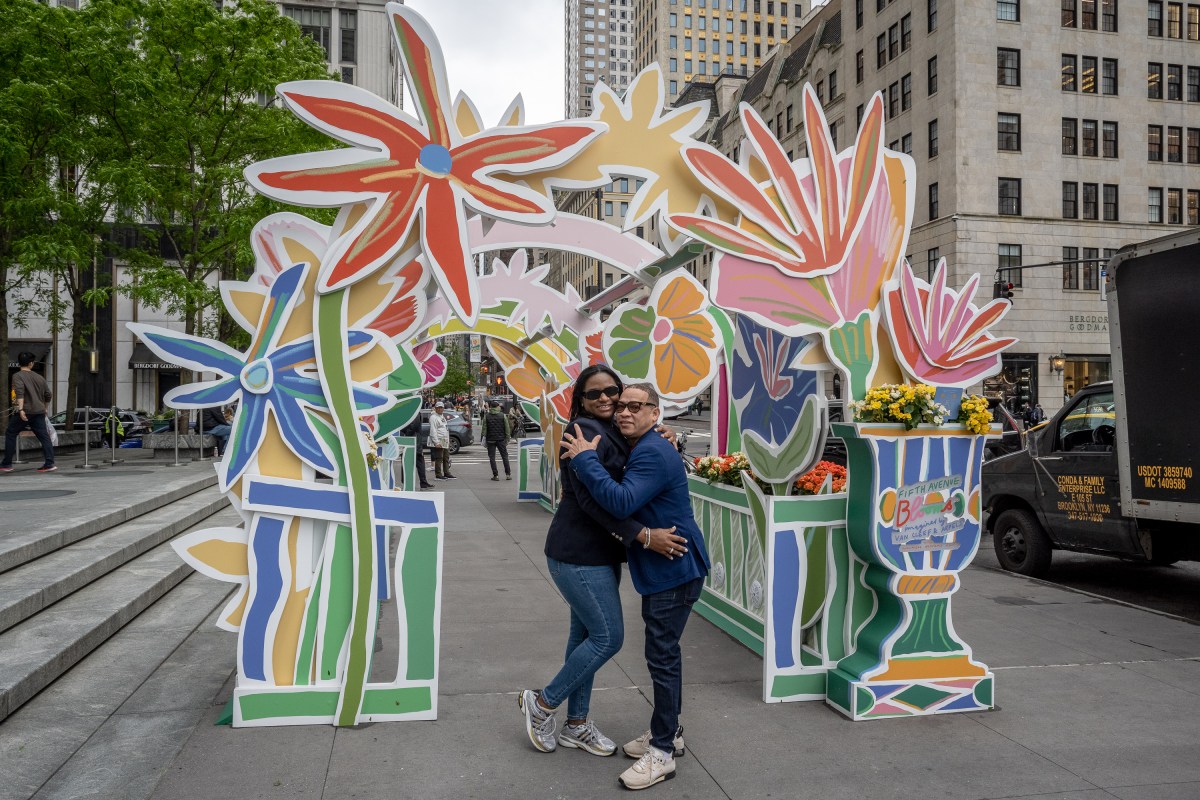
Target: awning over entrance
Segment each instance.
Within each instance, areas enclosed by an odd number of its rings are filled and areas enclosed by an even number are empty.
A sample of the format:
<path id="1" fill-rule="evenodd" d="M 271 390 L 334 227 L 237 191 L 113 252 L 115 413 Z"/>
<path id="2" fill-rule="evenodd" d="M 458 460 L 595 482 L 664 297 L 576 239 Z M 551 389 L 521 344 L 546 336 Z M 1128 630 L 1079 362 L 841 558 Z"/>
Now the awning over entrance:
<path id="1" fill-rule="evenodd" d="M 8 365 L 12 370 L 18 368 L 18 355 L 22 352 L 33 352 L 35 359 L 35 369 L 38 369 L 39 365 L 44 365 L 50 350 L 51 342 L 42 340 L 26 340 L 9 338 Z"/>
<path id="2" fill-rule="evenodd" d="M 164 361 L 155 354 L 143 343 L 136 342 L 129 363 L 129 369 L 174 370 L 180 369 L 177 365 Z"/>

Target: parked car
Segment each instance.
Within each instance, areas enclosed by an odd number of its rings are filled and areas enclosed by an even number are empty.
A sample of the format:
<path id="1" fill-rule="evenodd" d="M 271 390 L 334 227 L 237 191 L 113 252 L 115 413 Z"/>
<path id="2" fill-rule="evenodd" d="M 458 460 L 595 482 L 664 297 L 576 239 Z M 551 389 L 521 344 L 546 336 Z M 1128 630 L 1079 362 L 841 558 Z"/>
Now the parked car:
<path id="1" fill-rule="evenodd" d="M 133 436 L 139 436 L 148 432 L 150 428 L 148 420 L 135 412 L 127 409 L 123 410 L 119 409 L 118 414 L 122 424 L 124 436 L 127 439 Z M 88 425 L 93 429 L 102 429 L 108 410 L 93 407 Z M 50 424 L 60 433 L 66 430 L 66 412 L 62 411 L 49 417 Z M 76 408 L 74 426 L 76 430 L 82 430 L 84 427 L 87 408 Z"/>
<path id="2" fill-rule="evenodd" d="M 450 436 L 450 451 L 452 455 L 458 452 L 460 448 L 473 444 L 474 440 L 472 423 L 461 412 L 451 411 L 444 411 Z M 422 434 L 427 437 L 429 432 L 429 416 L 433 413 L 432 409 L 422 409 Z"/>

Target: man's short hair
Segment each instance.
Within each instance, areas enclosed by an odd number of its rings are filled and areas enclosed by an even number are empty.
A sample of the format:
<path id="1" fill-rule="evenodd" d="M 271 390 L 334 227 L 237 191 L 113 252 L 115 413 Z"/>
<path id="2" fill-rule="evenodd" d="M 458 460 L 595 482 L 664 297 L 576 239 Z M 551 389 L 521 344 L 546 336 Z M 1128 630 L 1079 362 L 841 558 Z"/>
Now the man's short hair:
<path id="1" fill-rule="evenodd" d="M 35 361 L 35 357 L 34 353 L 27 351 L 19 353 L 17 357 L 17 363 L 19 367 L 32 366 Z"/>
<path id="2" fill-rule="evenodd" d="M 645 392 L 648 396 L 647 402 L 656 406 L 660 405 L 660 399 L 656 390 L 652 384 L 644 383 L 634 383 L 625 385 L 625 390 L 633 389 Z"/>
<path id="3" fill-rule="evenodd" d="M 495 409 L 499 409 L 501 404 L 497 401 L 491 401 L 489 404 L 491 408 Z"/>

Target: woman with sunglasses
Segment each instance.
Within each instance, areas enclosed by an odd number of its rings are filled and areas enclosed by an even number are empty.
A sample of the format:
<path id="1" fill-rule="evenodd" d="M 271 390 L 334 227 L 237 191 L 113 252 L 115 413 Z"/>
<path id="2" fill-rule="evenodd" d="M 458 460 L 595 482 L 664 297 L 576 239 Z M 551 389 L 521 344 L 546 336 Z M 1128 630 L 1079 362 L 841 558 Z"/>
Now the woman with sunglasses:
<path id="1" fill-rule="evenodd" d="M 626 559 L 626 541 L 638 536 L 646 527 L 632 519 L 617 519 L 595 502 L 564 459 L 561 463 L 562 496 L 547 535 L 545 551 L 551 576 L 570 608 L 570 627 L 564 663 L 552 680 L 539 691 L 524 689 L 517 700 L 525 716 L 525 729 L 533 746 L 541 752 L 553 752 L 559 744 L 601 756 L 613 756 L 617 745 L 600 731 L 588 715 L 594 674 L 622 648 L 624 629 L 619 593 L 621 565 Z M 618 376 L 605 365 L 591 365 L 582 371 L 574 386 L 568 430 L 577 425 L 589 438 L 598 437 L 597 457 L 613 478 L 619 480 L 629 453 L 628 444 L 614 424 L 615 406 L 622 389 Z M 567 724 L 557 736 L 556 708 L 567 701 Z M 673 537 L 672 530 L 658 529 L 651 532 L 663 542 Z"/>

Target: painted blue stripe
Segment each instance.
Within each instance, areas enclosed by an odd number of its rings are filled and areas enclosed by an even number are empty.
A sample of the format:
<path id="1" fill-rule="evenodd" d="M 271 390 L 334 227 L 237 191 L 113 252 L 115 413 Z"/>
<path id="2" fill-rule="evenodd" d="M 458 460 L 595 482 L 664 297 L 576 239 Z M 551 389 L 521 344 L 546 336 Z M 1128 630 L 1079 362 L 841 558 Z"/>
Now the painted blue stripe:
<path id="1" fill-rule="evenodd" d="M 241 674 L 252 680 L 266 680 L 266 653 L 268 627 L 282 596 L 284 577 L 280 568 L 280 550 L 284 525 L 283 519 L 256 515 L 250 536 L 251 546 L 255 556 L 256 568 L 252 581 L 254 595 L 247 610 L 242 628 Z"/>
<path id="2" fill-rule="evenodd" d="M 796 663 L 793 638 L 794 623 L 800 598 L 800 552 L 795 529 L 776 532 L 772 578 L 772 612 L 773 637 L 776 668 L 783 669 L 793 667 Z"/>
<path id="3" fill-rule="evenodd" d="M 303 486 L 273 482 L 268 479 L 257 477 L 250 479 L 247 500 L 250 507 L 265 506 L 281 508 L 300 514 L 307 511 L 318 512 L 327 516 L 349 516 L 348 491 L 343 487 L 312 485 Z M 373 505 L 375 522 L 393 525 L 433 525 L 439 522 L 436 505 L 432 500 L 406 498 L 388 494 L 373 495 Z"/>
<path id="4" fill-rule="evenodd" d="M 439 521 L 436 505 L 433 501 L 427 500 L 406 498 L 387 495 L 373 497 L 373 502 L 376 519 L 381 522 L 386 522 L 397 525 L 436 525 Z"/>
<path id="5" fill-rule="evenodd" d="M 974 698 L 973 693 L 941 706 L 936 709 L 940 711 L 961 710 L 978 709 L 983 710 L 985 707 Z"/>

